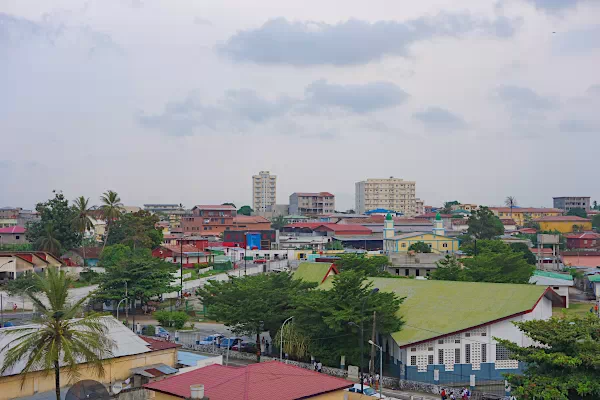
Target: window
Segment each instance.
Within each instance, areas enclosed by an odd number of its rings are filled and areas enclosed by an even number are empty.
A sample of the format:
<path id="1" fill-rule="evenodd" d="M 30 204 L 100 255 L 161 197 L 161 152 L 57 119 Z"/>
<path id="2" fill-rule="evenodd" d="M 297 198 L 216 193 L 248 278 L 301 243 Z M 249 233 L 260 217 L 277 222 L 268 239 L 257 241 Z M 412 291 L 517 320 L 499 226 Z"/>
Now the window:
<path id="1" fill-rule="evenodd" d="M 461 349 L 460 348 L 456 348 L 455 351 L 455 359 L 454 363 L 456 364 L 460 364 L 460 353 Z"/>
<path id="2" fill-rule="evenodd" d="M 416 356 L 411 356 L 411 358 L 410 365 L 415 366 L 416 364 Z"/>
<path id="3" fill-rule="evenodd" d="M 432 347 L 428 347 L 428 351 L 432 351 L 431 352 L 435 349 Z"/>
<path id="4" fill-rule="evenodd" d="M 420 269 L 417 268 L 415 271 L 416 276 L 420 276 Z"/>
<path id="5" fill-rule="evenodd" d="M 411 352 L 415 352 L 417 350 L 416 347 L 412 347 L 414 348 L 411 348 Z"/>
<path id="6" fill-rule="evenodd" d="M 438 364 L 442 365 L 443 363 L 444 365 L 444 353 L 443 349 L 438 349 Z"/>
<path id="7" fill-rule="evenodd" d="M 405 276 L 409 276 L 409 269 L 407 269 L 409 268 L 405 269 Z"/>
<path id="8" fill-rule="evenodd" d="M 434 363 L 434 356 L 431 354 L 432 355 L 428 355 L 428 365 L 433 365 Z"/>
<path id="9" fill-rule="evenodd" d="M 559 287 L 553 287 L 554 290 L 559 290 Z"/>
<path id="10" fill-rule="evenodd" d="M 225 219 L 223 217 L 221 220 L 221 224 L 224 224 L 225 223 Z"/>
<path id="11" fill-rule="evenodd" d="M 448 247 L 448 243 L 444 243 L 443 242 L 442 247 L 447 248 Z"/>
<path id="12" fill-rule="evenodd" d="M 471 362 L 471 346 L 470 344 L 466 344 L 465 347 L 465 362 L 466 364 L 470 364 Z"/>
<path id="13" fill-rule="evenodd" d="M 455 342 L 456 343 L 460 343 L 460 339 L 456 339 Z"/>
<path id="14" fill-rule="evenodd" d="M 481 343 L 481 362 L 487 362 L 487 344 L 483 343 L 482 345 Z"/>
<path id="15" fill-rule="evenodd" d="M 496 361 L 503 360 L 510 360 L 511 355 L 509 350 L 508 349 L 501 345 L 496 345 Z"/>
<path id="16" fill-rule="evenodd" d="M 403 248 L 407 247 L 406 246 L 406 243 L 402 243 L 401 246 Z"/>
<path id="17" fill-rule="evenodd" d="M 444 340 L 443 339 L 439 339 L 441 340 L 438 340 L 438 344 L 444 344 Z"/>
<path id="18" fill-rule="evenodd" d="M 400 270 L 401 269 L 397 268 L 394 270 L 396 271 L 396 275 L 399 275 L 400 274 Z"/>
<path id="19" fill-rule="evenodd" d="M 465 337 L 470 337 L 471 335 L 471 333 L 470 332 L 466 332 L 465 335 Z"/>
<path id="20" fill-rule="evenodd" d="M 20 238 L 20 236 L 18 235 L 16 235 L 16 240 L 19 240 Z"/>

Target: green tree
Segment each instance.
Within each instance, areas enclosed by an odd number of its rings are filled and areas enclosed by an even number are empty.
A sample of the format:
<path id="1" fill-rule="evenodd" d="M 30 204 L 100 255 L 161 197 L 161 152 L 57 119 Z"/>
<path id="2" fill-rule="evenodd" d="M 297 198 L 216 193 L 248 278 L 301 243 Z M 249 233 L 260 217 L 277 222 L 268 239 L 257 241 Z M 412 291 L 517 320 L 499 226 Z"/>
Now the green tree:
<path id="1" fill-rule="evenodd" d="M 224 203 L 221 204 L 223 205 L 227 205 L 231 206 L 235 208 L 237 208 L 234 203 L 228 202 Z"/>
<path id="2" fill-rule="evenodd" d="M 511 219 L 513 215 L 513 207 L 514 209 L 517 205 L 517 201 L 515 197 L 513 196 L 507 196 L 505 200 L 505 204 L 510 210 L 510 215 Z"/>
<path id="3" fill-rule="evenodd" d="M 340 272 L 349 271 L 357 271 L 366 277 L 390 276 L 386 269 L 387 265 L 391 265 L 387 256 L 379 256 L 367 257 L 363 254 L 342 254 L 335 264 L 339 268 Z"/>
<path id="4" fill-rule="evenodd" d="M 471 258 L 467 258 L 462 261 L 464 268 L 462 271 L 462 280 L 476 282 L 518 283 L 524 284 L 528 283 L 530 278 L 533 274 L 535 267 L 527 262 L 521 252 L 505 252 L 503 253 L 483 253 Z"/>
<path id="5" fill-rule="evenodd" d="M 85 234 L 88 230 L 92 229 L 93 225 L 90 218 L 89 200 L 82 196 L 80 196 L 74 200 L 73 205 L 74 213 L 74 217 L 72 221 L 73 227 L 81 234 L 82 242 L 81 244 L 83 253 L 83 265 L 85 268 L 86 264 L 85 247 L 83 243 L 84 238 Z"/>
<path id="6" fill-rule="evenodd" d="M 127 283 L 128 295 L 144 304 L 150 299 L 158 297 L 164 293 L 177 291 L 181 288 L 170 284 L 177 280 L 172 274 L 178 270 L 178 265 L 166 262 L 158 258 L 152 257 L 150 249 L 138 248 L 134 250 L 127 246 L 118 243 L 118 245 L 108 246 L 101 254 L 99 265 L 105 268 L 105 273 L 99 276 L 99 289 L 96 294 L 96 298 L 103 301 L 112 300 L 118 301 L 125 297 L 125 288 Z"/>
<path id="7" fill-rule="evenodd" d="M 34 246 L 30 243 L 21 243 L 9 244 L 3 243 L 1 244 L 0 245 L 0 251 L 10 251 L 14 252 L 19 251 L 32 251 Z"/>
<path id="8" fill-rule="evenodd" d="M 335 276 L 331 290 L 314 290 L 301 296 L 294 296 L 294 325 L 302 335 L 311 339 L 308 345 L 309 352 L 326 365 L 338 365 L 340 356 L 345 355 L 348 364 L 358 365 L 360 358 L 360 326 L 362 321 L 365 332 L 371 332 L 373 323 L 373 313 L 376 312 L 376 329 L 379 334 L 384 335 L 401 330 L 403 322 L 397 314 L 403 300 L 392 292 L 379 292 L 370 294 L 374 288 L 373 283 L 364 279 L 364 275 L 357 271 L 347 271 Z M 361 312 L 362 304 L 366 298 L 364 312 Z M 364 334 L 365 342 L 369 339 L 370 334 Z M 365 343 L 365 356 L 370 346 Z"/>
<path id="9" fill-rule="evenodd" d="M 468 228 L 467 233 L 473 236 L 477 239 L 492 239 L 497 236 L 504 234 L 504 226 L 498 217 L 494 215 L 492 211 L 487 207 L 481 206 L 478 210 L 474 211 L 468 219 Z"/>
<path id="10" fill-rule="evenodd" d="M 463 280 L 462 266 L 461 265 L 454 255 L 446 255 L 444 259 L 437 262 L 437 268 L 433 270 L 430 275 L 430 279 L 436 280 L 459 281 Z"/>
<path id="11" fill-rule="evenodd" d="M 283 228 L 287 223 L 284 217 L 280 215 L 271 219 L 271 228 L 275 230 L 279 230 Z"/>
<path id="12" fill-rule="evenodd" d="M 425 242 L 419 241 L 414 243 L 409 246 L 408 251 L 414 251 L 418 253 L 431 253 L 432 251 L 430 247 Z"/>
<path id="13" fill-rule="evenodd" d="M 587 213 L 584 208 L 581 208 L 577 207 L 569 210 L 567 213 L 568 216 L 577 216 L 583 218 L 587 218 Z"/>
<path id="14" fill-rule="evenodd" d="M 460 204 L 460 202 L 455 200 L 453 201 L 451 201 L 445 202 L 443 207 L 441 211 L 442 214 L 450 214 L 452 210 L 452 206 Z"/>
<path id="15" fill-rule="evenodd" d="M 41 287 L 39 284 L 39 280 L 34 273 L 25 273 L 20 275 L 15 279 L 8 281 L 4 288 L 11 296 L 23 295 L 28 292 L 35 293 L 41 291 Z"/>
<path id="16" fill-rule="evenodd" d="M 2 375 L 11 368 L 24 363 L 21 373 L 23 383 L 28 374 L 39 370 L 54 371 L 56 400 L 60 400 L 60 381 L 61 367 L 65 369 L 72 382 L 79 376 L 79 363 L 91 364 L 102 377 L 105 373 L 102 360 L 112 357 L 113 342 L 108 335 L 107 319 L 102 319 L 98 314 L 90 314 L 78 319 L 82 306 L 89 298 L 84 297 L 71 306 L 67 303 L 68 289 L 72 282 L 65 272 L 51 268 L 44 277 L 37 276 L 42 293 L 47 299 L 48 306 L 36 295 L 30 292 L 26 293 L 44 316 L 40 321 L 38 326 L 21 327 L 1 332 L 12 339 L 0 350 L 6 352 L 0 371 Z"/>
<path id="17" fill-rule="evenodd" d="M 592 209 L 595 210 L 600 210 L 600 206 L 599 206 L 597 201 L 595 200 L 594 199 Z"/>
<path id="18" fill-rule="evenodd" d="M 511 250 L 516 253 L 522 253 L 523 256 L 527 263 L 531 265 L 536 265 L 537 261 L 536 257 L 525 243 L 518 242 L 516 243 L 511 243 L 510 246 Z"/>
<path id="19" fill-rule="evenodd" d="M 249 216 L 251 215 L 253 211 L 251 207 L 247 205 L 244 205 L 237 210 L 237 214 L 240 215 L 244 215 Z"/>
<path id="20" fill-rule="evenodd" d="M 600 319 L 592 315 L 583 318 L 573 315 L 563 318 L 552 318 L 548 320 L 534 320 L 514 323 L 520 330 L 533 340 L 535 344 L 527 347 L 503 339 L 493 338 L 511 352 L 513 358 L 525 363 L 526 367 L 523 375 L 508 374 L 507 378 L 511 385 L 513 394 L 522 399 L 559 400 L 591 400 L 600 398 Z"/>
<path id="21" fill-rule="evenodd" d="M 112 223 L 110 239 L 107 240 L 107 245 L 124 244 L 132 248 L 154 248 L 160 245 L 163 240 L 163 233 L 161 229 L 157 229 L 156 225 L 159 221 L 159 217 L 147 211 L 142 210 L 137 212 L 123 215 Z"/>
<path id="22" fill-rule="evenodd" d="M 525 228 L 532 228 L 537 230 L 535 231 L 539 231 L 541 230 L 539 222 L 533 220 L 531 216 L 527 214 L 525 214 L 525 218 L 524 225 Z"/>
<path id="23" fill-rule="evenodd" d="M 207 306 L 208 312 L 208 317 L 224 323 L 236 334 L 255 335 L 258 344 L 260 341 L 260 332 L 267 331 L 274 337 L 277 330 L 284 320 L 293 314 L 292 297 L 306 295 L 309 289 L 314 288 L 316 284 L 293 279 L 291 275 L 287 273 L 265 274 L 241 277 L 231 277 L 228 282 L 210 281 L 202 288 L 197 290 L 196 294 L 201 298 L 203 305 Z M 260 351 L 257 351 L 257 360 L 260 361 Z"/>
<path id="24" fill-rule="evenodd" d="M 600 228 L 600 214 L 597 214 L 592 217 L 592 223 L 593 227 Z"/>
<path id="25" fill-rule="evenodd" d="M 328 250 L 343 250 L 344 248 L 341 242 L 336 240 L 329 242 L 325 245 L 325 249 Z"/>
<path id="26" fill-rule="evenodd" d="M 485 253 L 503 253 L 511 251 L 509 246 L 500 240 L 495 240 L 481 239 L 483 240 L 472 241 L 461 245 L 460 250 L 471 256 L 480 254 Z"/>
<path id="27" fill-rule="evenodd" d="M 120 198 L 116 192 L 111 190 L 107 190 L 100 198 L 102 204 L 100 208 L 103 216 L 106 222 L 106 231 L 104 237 L 103 251 L 106 246 L 108 237 L 109 237 L 110 229 L 115 221 L 120 217 L 122 213 L 122 209 L 123 205 Z"/>
<path id="28" fill-rule="evenodd" d="M 69 205 L 69 203 L 61 192 L 53 191 L 55 197 L 45 202 L 36 204 L 36 210 L 39 214 L 41 220 L 28 223 L 27 228 L 26 237 L 29 242 L 33 243 L 33 247 L 37 250 L 49 251 L 56 255 L 60 255 L 61 251 L 71 249 L 78 246 L 81 242 L 81 233 L 74 229 L 72 222 L 76 213 Z"/>

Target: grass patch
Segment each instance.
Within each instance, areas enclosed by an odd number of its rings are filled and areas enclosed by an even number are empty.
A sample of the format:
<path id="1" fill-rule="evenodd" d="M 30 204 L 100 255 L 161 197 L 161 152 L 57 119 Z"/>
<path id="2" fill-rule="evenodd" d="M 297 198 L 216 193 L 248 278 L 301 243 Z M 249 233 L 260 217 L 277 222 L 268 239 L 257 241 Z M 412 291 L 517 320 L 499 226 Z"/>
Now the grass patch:
<path id="1" fill-rule="evenodd" d="M 562 317 L 564 313 L 571 315 L 585 316 L 590 313 L 590 308 L 594 307 L 594 303 L 580 303 L 570 302 L 568 309 L 562 308 L 553 308 L 553 317 Z"/>

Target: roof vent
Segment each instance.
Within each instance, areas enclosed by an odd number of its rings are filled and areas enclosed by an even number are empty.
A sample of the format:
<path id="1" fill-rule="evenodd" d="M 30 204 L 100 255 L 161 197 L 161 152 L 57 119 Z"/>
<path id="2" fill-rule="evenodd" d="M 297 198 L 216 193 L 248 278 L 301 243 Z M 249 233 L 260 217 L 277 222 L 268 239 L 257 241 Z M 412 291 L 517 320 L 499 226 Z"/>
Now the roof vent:
<path id="1" fill-rule="evenodd" d="M 196 400 L 200 400 L 205 399 L 204 394 L 204 385 L 200 384 L 190 385 L 190 390 L 191 394 L 190 398 Z"/>

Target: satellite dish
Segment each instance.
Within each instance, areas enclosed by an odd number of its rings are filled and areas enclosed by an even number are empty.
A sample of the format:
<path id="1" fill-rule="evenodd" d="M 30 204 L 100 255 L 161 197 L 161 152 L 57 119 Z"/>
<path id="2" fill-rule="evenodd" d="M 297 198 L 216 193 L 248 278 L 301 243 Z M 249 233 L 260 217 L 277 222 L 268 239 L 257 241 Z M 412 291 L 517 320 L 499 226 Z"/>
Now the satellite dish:
<path id="1" fill-rule="evenodd" d="M 65 400 L 110 400 L 110 394 L 102 383 L 92 380 L 84 380 L 78 382 L 69 389 L 65 397 Z"/>
<path id="2" fill-rule="evenodd" d="M 113 394 L 117 394 L 121 392 L 123 388 L 123 383 L 118 381 L 112 385 L 112 392 Z"/>

